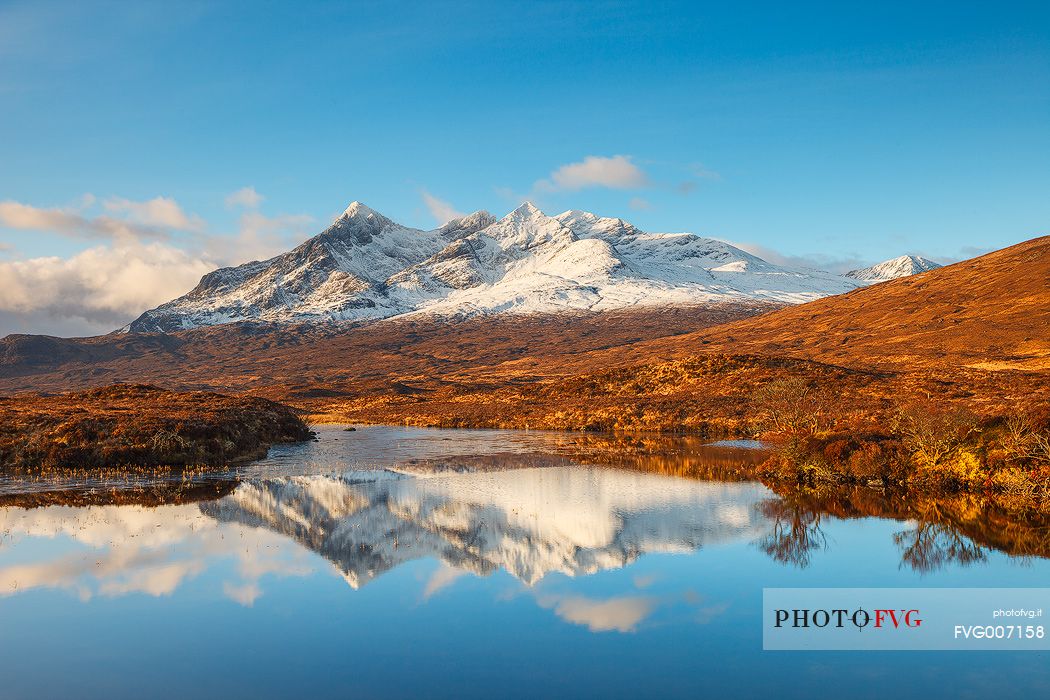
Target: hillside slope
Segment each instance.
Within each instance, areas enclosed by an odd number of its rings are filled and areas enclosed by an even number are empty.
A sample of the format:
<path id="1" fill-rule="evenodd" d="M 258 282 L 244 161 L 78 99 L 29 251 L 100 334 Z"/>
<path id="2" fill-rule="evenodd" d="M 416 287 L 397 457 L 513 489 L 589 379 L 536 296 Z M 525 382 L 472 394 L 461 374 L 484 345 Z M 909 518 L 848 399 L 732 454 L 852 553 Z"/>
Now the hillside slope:
<path id="1" fill-rule="evenodd" d="M 831 298 L 827 298 L 675 339 L 682 350 L 707 346 L 766 354 L 781 354 L 832 363 L 889 366 L 904 369 L 926 366 L 950 367 L 960 365 L 997 369 L 1050 370 L 1050 236 L 1043 236 L 976 258 L 908 277 L 892 280 Z"/>
<path id="2" fill-rule="evenodd" d="M 590 351 L 620 349 L 670 335 L 679 335 L 776 308 L 768 304 L 723 304 L 672 308 L 612 310 L 601 313 L 547 314 L 446 319 L 426 315 L 367 323 L 309 324 L 225 324 L 166 334 L 122 334 L 70 339 L 15 334 L 0 340 L 0 395 L 28 391 L 65 391 L 120 382 L 156 384 L 175 389 L 249 392 L 301 402 L 388 391 L 405 391 L 405 380 L 413 385 L 420 379 L 439 383 L 459 373 L 529 376 L 587 370 Z"/>
<path id="3" fill-rule="evenodd" d="M 782 376 L 804 377 L 840 391 L 859 406 L 881 410 L 901 397 L 925 392 L 996 411 L 1012 402 L 1036 401 L 1050 393 L 1050 238 L 1043 237 L 961 263 L 799 306 L 725 305 L 610 311 L 600 313 L 478 317 L 453 322 L 422 316 L 353 326 L 229 324 L 163 335 L 119 334 L 82 340 L 16 336 L 0 340 L 0 393 L 34 390 L 52 391 L 117 382 L 153 382 L 172 388 L 248 392 L 290 401 L 332 418 L 441 425 L 484 425 L 564 427 L 608 426 L 612 420 L 659 429 L 693 428 L 728 416 L 737 422 L 745 419 L 750 395 L 757 386 Z"/>

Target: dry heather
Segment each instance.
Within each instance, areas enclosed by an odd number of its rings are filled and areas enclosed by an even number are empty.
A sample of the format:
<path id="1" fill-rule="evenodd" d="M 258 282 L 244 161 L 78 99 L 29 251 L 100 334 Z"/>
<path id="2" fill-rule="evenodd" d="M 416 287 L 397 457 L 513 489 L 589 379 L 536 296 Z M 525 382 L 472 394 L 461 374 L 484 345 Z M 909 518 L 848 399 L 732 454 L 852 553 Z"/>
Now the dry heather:
<path id="1" fill-rule="evenodd" d="M 0 399 L 0 464 L 9 471 L 93 468 L 217 465 L 261 457 L 272 443 L 307 440 L 312 434 L 295 409 L 267 400 L 250 397 L 231 397 L 204 392 L 176 393 L 150 386 L 119 385 L 102 389 L 51 396 L 31 395 Z"/>

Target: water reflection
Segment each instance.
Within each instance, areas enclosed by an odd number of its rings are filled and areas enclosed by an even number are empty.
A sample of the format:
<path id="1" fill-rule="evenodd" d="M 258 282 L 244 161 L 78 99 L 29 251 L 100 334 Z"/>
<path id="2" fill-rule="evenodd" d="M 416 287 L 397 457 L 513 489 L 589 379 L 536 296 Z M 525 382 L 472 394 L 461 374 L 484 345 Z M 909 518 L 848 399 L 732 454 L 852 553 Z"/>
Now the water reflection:
<path id="1" fill-rule="evenodd" d="M 200 511 L 222 523 L 238 523 L 282 533 L 329 560 L 355 589 L 405 561 L 431 556 L 457 569 L 485 576 L 501 568 L 529 585 L 556 571 L 572 577 L 622 567 L 648 552 L 689 552 L 711 543 L 753 539 L 764 531 L 765 521 L 755 506 L 768 494 L 760 485 L 711 483 L 591 467 L 521 468 L 513 471 L 442 474 L 420 478 L 389 478 L 363 483 L 328 477 L 291 478 L 244 484 L 224 499 L 201 504 Z"/>
<path id="2" fill-rule="evenodd" d="M 920 573 L 927 573 L 938 570 L 949 564 L 965 566 L 987 560 L 987 550 L 963 535 L 957 528 L 933 522 L 918 522 L 911 528 L 894 534 L 894 542 L 901 549 L 902 564 Z"/>
<path id="3" fill-rule="evenodd" d="M 531 587 L 555 571 L 573 578 L 628 566 L 647 553 L 688 553 L 713 545 L 747 542 L 779 564 L 804 569 L 829 550 L 826 522 L 876 517 L 907 523 L 892 536 L 901 566 L 922 574 L 985 562 L 991 549 L 1024 556 L 1047 556 L 1047 528 L 1041 523 L 1004 518 L 967 498 L 905 501 L 866 490 L 830 493 L 784 492 L 776 496 L 758 482 L 709 481 L 681 477 L 729 469 L 733 459 L 755 461 L 753 451 L 700 448 L 680 441 L 672 451 L 656 439 L 514 434 L 510 442 L 494 432 L 472 431 L 466 441 L 476 454 L 456 456 L 447 431 L 407 431 L 392 441 L 392 428 L 345 437 L 329 429 L 321 443 L 284 447 L 246 472 L 191 481 L 171 479 L 119 488 L 95 484 L 50 491 L 24 487 L 0 496 L 0 543 L 0 596 L 45 588 L 73 591 L 81 599 L 137 593 L 166 596 L 210 567 L 227 567 L 221 586 L 226 596 L 248 606 L 260 595 L 263 576 L 306 577 L 323 559 L 354 589 L 408 562 L 431 558 L 442 564 L 425 585 L 425 599 L 466 575 L 487 576 L 501 569 Z M 632 595 L 616 601 L 538 595 L 537 603 L 567 619 L 584 620 L 594 629 L 631 629 L 653 604 L 643 595 Z M 604 456 L 618 468 L 579 465 L 566 451 Z M 341 471 L 337 474 L 308 474 L 323 464 Z M 382 466 L 382 441 L 391 445 L 391 455 Z M 538 439 L 550 452 L 536 452 Z"/>
<path id="4" fill-rule="evenodd" d="M 804 568 L 810 565 L 813 553 L 827 548 L 827 539 L 821 527 L 822 512 L 801 508 L 787 500 L 771 499 L 761 502 L 760 507 L 763 514 L 772 521 L 771 532 L 759 541 L 759 546 L 765 553 L 778 562 Z"/>
<path id="5" fill-rule="evenodd" d="M 803 568 L 810 564 L 813 554 L 829 546 L 821 526 L 829 520 L 859 520 L 877 518 L 903 522 L 907 526 L 893 535 L 892 539 L 898 550 L 900 565 L 921 574 L 933 572 L 949 566 L 968 566 L 986 561 L 990 551 L 998 551 L 1020 560 L 1050 557 L 1050 521 L 1044 516 L 1007 513 L 981 498 L 970 494 L 937 497 L 925 496 L 906 497 L 863 488 L 843 488 L 832 491 L 777 489 L 777 498 L 763 502 L 760 507 L 773 524 L 771 534 L 762 543 L 763 550 L 778 561 Z"/>
<path id="6" fill-rule="evenodd" d="M 153 508 L 138 506 L 99 506 L 77 507 L 52 506 L 30 509 L 0 508 L 0 596 L 20 594 L 39 589 L 58 589 L 72 592 L 82 600 L 138 593 L 161 597 L 172 594 L 181 584 L 198 576 L 208 568 L 229 561 L 235 565 L 235 573 L 222 583 L 229 597 L 249 604 L 258 593 L 259 579 L 267 574 L 303 576 L 313 569 L 303 551 L 282 546 L 283 537 L 267 530 L 226 526 L 202 514 L 197 505 L 178 505 Z"/>
<path id="7" fill-rule="evenodd" d="M 762 534 L 767 522 L 756 506 L 769 493 L 760 485 L 710 483 L 594 467 L 549 467 L 497 472 L 439 473 L 424 478 L 377 471 L 369 482 L 353 477 L 305 476 L 245 482 L 218 500 L 153 508 L 134 506 L 0 508 L 0 529 L 9 560 L 30 537 L 61 541 L 65 544 L 49 559 L 0 567 L 0 589 L 5 595 L 44 587 L 75 591 L 82 599 L 136 592 L 163 596 L 216 561 L 234 560 L 239 575 L 222 583 L 229 597 L 250 604 L 259 593 L 259 578 L 268 573 L 290 576 L 309 574 L 303 550 L 321 555 L 354 589 L 409 561 L 433 557 L 447 566 L 426 585 L 428 596 L 464 573 L 485 576 L 502 569 L 530 586 L 554 571 L 574 577 L 625 566 L 650 552 L 691 552 L 709 544 L 751 540 Z M 609 615 L 611 628 L 625 628 L 646 607 L 643 599 L 598 604 L 582 600 L 540 599 L 540 603 L 568 616 Z M 287 538 L 302 548 L 279 547 Z"/>

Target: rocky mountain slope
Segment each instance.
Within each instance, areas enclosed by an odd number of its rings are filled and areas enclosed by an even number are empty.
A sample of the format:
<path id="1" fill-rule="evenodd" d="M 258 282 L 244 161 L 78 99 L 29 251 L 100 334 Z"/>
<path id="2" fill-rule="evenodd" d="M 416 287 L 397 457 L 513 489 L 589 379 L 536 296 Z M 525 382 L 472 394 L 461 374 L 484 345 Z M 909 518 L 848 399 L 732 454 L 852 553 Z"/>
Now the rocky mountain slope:
<path id="1" fill-rule="evenodd" d="M 143 314 L 125 329 L 134 332 L 169 332 L 245 320 L 288 322 L 344 320 L 365 321 L 411 314 L 458 316 L 489 315 L 502 312 L 543 313 L 566 311 L 600 311 L 638 307 L 699 305 L 720 302 L 752 302 L 799 303 L 852 290 L 864 283 L 817 270 L 794 270 L 774 265 L 729 244 L 687 233 L 647 233 L 622 220 L 572 210 L 551 218 L 527 202 L 500 220 L 480 211 L 431 231 L 407 228 L 355 201 L 330 227 L 293 250 L 271 259 L 213 271 L 186 295 Z"/>

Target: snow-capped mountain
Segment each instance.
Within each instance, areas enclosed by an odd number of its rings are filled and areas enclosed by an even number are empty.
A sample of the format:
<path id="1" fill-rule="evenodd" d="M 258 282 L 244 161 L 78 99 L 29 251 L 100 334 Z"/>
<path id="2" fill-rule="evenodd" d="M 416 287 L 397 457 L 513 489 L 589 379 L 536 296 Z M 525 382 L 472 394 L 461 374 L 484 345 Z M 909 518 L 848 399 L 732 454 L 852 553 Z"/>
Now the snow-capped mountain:
<path id="1" fill-rule="evenodd" d="M 868 283 L 875 283 L 909 276 L 941 267 L 941 265 L 923 257 L 911 255 L 906 255 L 885 261 L 870 267 L 850 271 L 844 276 Z"/>
<path id="2" fill-rule="evenodd" d="M 217 270 L 205 276 L 194 290 L 139 317 L 125 329 L 136 332 L 165 332 L 244 320 L 291 322 L 318 320 L 369 320 L 416 313 L 450 315 L 620 309 L 635 306 L 684 305 L 731 301 L 801 302 L 854 289 L 864 283 L 827 272 L 790 269 L 774 265 L 729 244 L 689 233 L 646 233 L 624 221 L 574 210 L 550 217 L 527 202 L 498 221 L 483 210 L 430 231 L 406 228 L 356 201 L 327 229 L 289 252 L 268 260 Z"/>
<path id="3" fill-rule="evenodd" d="M 465 235 L 493 223 L 494 218 L 483 211 L 454 221 L 435 231 L 426 232 L 401 226 L 357 201 L 352 203 L 327 229 L 289 252 L 270 259 L 217 270 L 204 276 L 196 288 L 185 295 L 145 313 L 127 328 L 136 332 L 170 331 L 244 320 L 289 321 L 315 319 L 358 319 L 381 318 L 405 311 L 386 301 L 383 289 L 386 280 L 399 271 L 431 256 Z"/>

